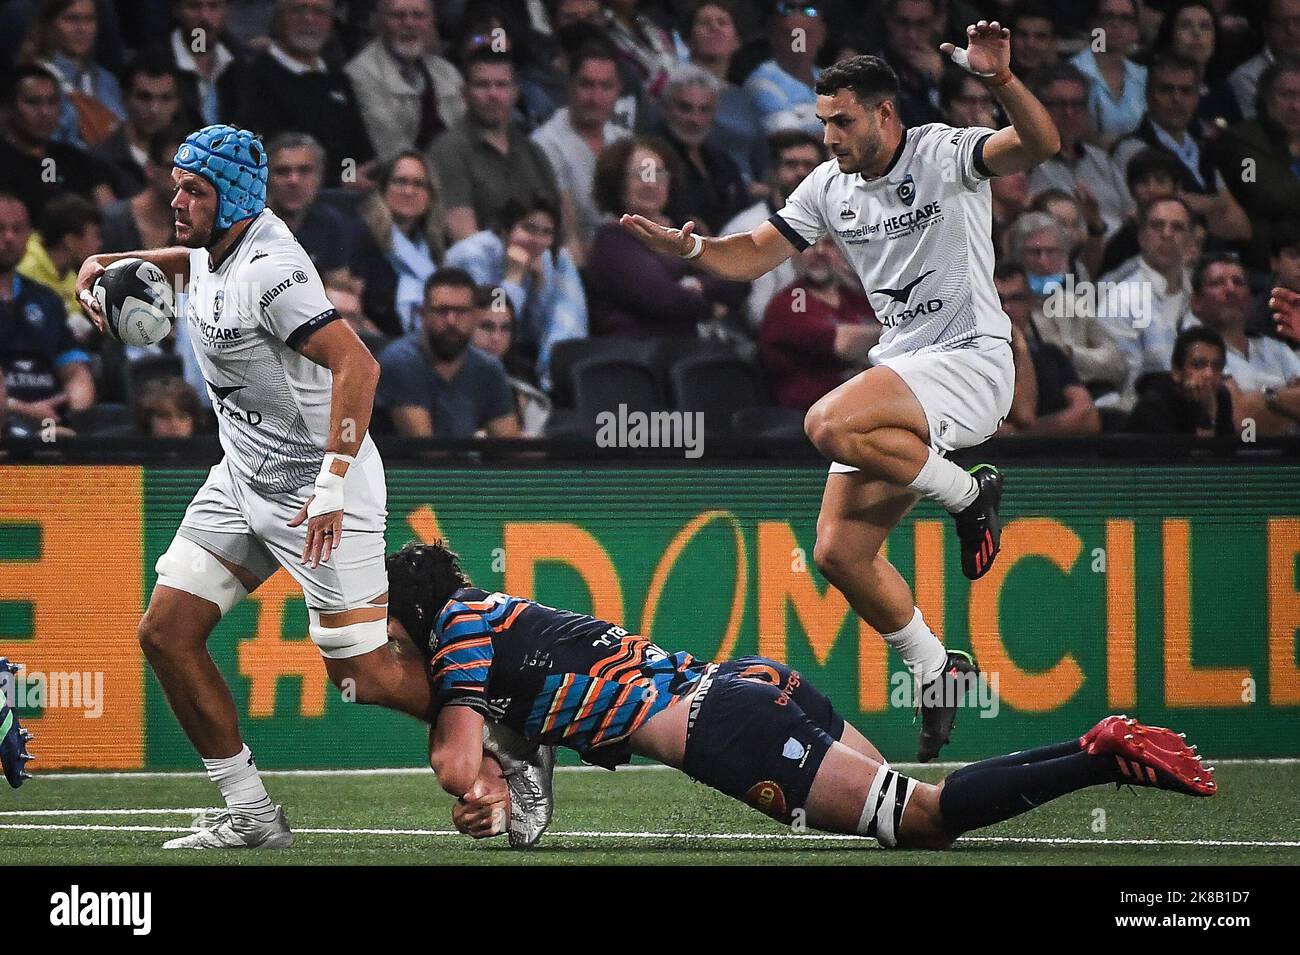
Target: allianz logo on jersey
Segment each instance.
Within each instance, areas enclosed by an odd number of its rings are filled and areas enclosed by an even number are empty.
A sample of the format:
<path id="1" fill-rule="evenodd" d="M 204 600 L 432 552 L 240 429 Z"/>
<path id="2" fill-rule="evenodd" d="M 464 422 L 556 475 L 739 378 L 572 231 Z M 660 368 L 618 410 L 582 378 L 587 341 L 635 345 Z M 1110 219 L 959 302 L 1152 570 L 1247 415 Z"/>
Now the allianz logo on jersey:
<path id="1" fill-rule="evenodd" d="M 944 302 L 939 298 L 926 299 L 911 306 L 911 297 L 916 288 L 936 270 L 931 269 L 898 288 L 890 288 L 884 287 L 873 290 L 872 294 L 887 295 L 891 302 L 904 305 L 904 310 L 887 315 L 877 309 L 877 318 L 884 327 L 891 328 L 918 316 L 937 312 L 943 308 Z"/>

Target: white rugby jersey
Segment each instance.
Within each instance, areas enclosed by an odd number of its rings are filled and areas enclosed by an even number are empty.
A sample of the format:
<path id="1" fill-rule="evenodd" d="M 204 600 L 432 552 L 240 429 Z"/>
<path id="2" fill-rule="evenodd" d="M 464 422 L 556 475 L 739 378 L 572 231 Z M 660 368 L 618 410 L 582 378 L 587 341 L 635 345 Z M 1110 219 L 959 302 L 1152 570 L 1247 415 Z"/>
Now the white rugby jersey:
<path id="1" fill-rule="evenodd" d="M 262 496 L 288 493 L 315 482 L 329 432 L 332 374 L 294 349 L 314 331 L 337 317 L 313 263 L 284 222 L 267 208 L 254 220 L 223 263 L 213 272 L 207 249 L 191 250 L 186 312 L 187 330 L 218 418 L 220 441 L 234 474 Z"/>
<path id="2" fill-rule="evenodd" d="M 943 349 L 965 347 L 980 335 L 1010 341 L 1011 325 L 1002 309 L 993 280 L 991 173 L 981 159 L 984 142 L 995 130 L 984 127 L 955 128 L 937 123 L 907 129 L 886 174 L 874 179 L 840 172 L 836 160 L 825 162 L 812 171 L 769 220 L 800 252 L 830 232 L 861 280 L 884 331 L 869 355 L 872 363 L 927 348 Z"/>

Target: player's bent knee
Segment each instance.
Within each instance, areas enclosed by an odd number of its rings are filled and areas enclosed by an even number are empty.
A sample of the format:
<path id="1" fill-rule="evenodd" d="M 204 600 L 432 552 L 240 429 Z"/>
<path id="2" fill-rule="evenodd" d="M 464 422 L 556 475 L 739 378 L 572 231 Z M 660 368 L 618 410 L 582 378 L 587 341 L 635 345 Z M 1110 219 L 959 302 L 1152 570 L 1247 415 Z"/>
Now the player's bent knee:
<path id="1" fill-rule="evenodd" d="M 819 524 L 813 552 L 814 564 L 827 580 L 836 583 L 852 578 L 859 579 L 874 571 L 874 561 L 879 555 L 879 548 L 870 549 L 863 544 L 864 536 L 860 529 L 843 526 L 835 522 Z"/>
<path id="2" fill-rule="evenodd" d="M 371 652 L 388 644 L 387 619 L 365 621 L 338 626 L 328 626 L 322 623 L 320 611 L 309 608 L 309 634 L 323 656 L 329 659 L 347 659 Z"/>
<path id="3" fill-rule="evenodd" d="M 942 824 L 938 797 L 939 787 L 924 783 L 916 783 L 914 792 L 909 802 L 897 835 L 897 846 L 901 848 L 912 848 L 936 850 L 950 849 L 956 838 L 948 833 Z"/>
<path id="4" fill-rule="evenodd" d="M 247 594 L 247 590 L 227 567 L 212 554 L 187 538 L 177 535 L 155 565 L 158 584 L 193 595 L 217 605 L 219 615 L 223 616 Z"/>

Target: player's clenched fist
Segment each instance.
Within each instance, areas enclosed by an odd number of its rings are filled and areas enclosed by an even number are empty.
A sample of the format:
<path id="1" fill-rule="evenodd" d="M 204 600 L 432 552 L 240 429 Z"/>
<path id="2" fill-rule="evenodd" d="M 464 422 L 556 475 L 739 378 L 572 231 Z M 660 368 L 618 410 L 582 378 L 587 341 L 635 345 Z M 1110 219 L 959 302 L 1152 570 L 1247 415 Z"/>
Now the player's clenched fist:
<path id="1" fill-rule="evenodd" d="M 495 780 L 477 779 L 469 791 L 453 805 L 452 820 L 457 830 L 476 839 L 487 838 L 505 833 L 510 816 L 509 792 L 502 777 Z"/>

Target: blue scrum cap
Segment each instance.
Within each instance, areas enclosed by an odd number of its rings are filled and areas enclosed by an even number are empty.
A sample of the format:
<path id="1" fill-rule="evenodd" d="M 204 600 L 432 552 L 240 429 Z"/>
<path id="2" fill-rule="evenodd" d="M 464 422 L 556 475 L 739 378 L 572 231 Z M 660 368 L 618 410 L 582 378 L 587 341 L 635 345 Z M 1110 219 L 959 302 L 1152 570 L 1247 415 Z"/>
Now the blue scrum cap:
<path id="1" fill-rule="evenodd" d="M 179 148 L 173 162 L 176 167 L 201 176 L 211 182 L 218 194 L 218 207 L 215 224 L 217 231 L 229 229 L 234 223 L 260 214 L 265 209 L 268 174 L 268 162 L 263 144 L 254 133 L 227 125 L 209 125 L 189 135 Z"/>

